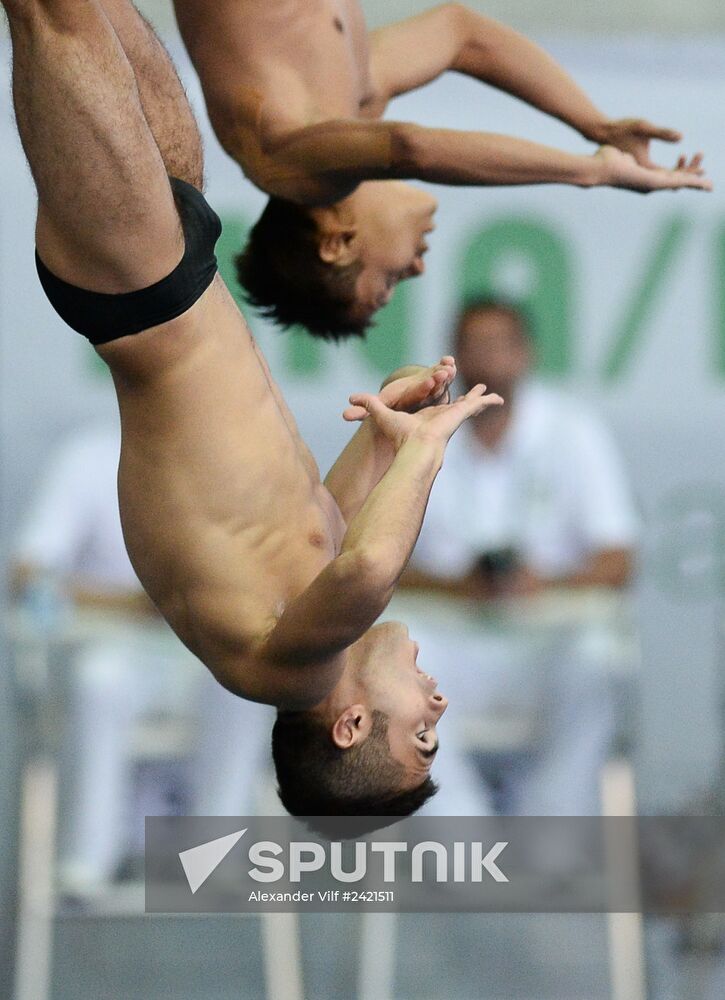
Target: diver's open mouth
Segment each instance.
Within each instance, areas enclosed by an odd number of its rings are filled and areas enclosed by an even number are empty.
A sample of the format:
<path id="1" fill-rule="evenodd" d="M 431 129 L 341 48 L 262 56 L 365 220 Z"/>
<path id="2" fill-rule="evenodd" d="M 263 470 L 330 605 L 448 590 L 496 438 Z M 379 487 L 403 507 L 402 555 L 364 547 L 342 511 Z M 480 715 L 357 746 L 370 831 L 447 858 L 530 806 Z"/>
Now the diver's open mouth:
<path id="1" fill-rule="evenodd" d="M 437 687 L 438 683 L 436 679 L 423 671 L 416 666 L 416 673 L 425 678 L 433 687 Z"/>

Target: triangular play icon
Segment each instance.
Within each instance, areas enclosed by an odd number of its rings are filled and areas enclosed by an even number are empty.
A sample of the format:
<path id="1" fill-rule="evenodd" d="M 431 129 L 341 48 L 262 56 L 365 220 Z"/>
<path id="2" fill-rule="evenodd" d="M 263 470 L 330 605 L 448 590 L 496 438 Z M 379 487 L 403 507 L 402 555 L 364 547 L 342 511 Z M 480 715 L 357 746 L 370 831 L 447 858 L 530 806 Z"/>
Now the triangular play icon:
<path id="1" fill-rule="evenodd" d="M 179 853 L 179 858 L 184 869 L 191 892 L 195 893 L 214 871 L 245 833 L 247 828 L 240 831 L 211 841 Z"/>

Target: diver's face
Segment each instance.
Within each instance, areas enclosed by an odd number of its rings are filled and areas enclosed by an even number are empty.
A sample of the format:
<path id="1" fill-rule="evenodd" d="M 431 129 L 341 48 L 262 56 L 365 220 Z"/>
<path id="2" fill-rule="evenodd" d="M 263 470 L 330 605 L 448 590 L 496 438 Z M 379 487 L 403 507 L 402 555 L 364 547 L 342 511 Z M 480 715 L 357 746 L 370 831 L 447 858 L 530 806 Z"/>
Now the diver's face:
<path id="1" fill-rule="evenodd" d="M 398 283 L 403 280 L 421 275 L 425 269 L 424 256 L 428 249 L 427 236 L 434 229 L 433 216 L 437 208 L 437 200 L 427 193 L 405 183 L 393 181 L 363 183 L 350 198 L 354 212 L 356 255 L 362 266 L 356 285 L 357 310 L 366 315 L 370 315 L 389 302 Z"/>
<path id="2" fill-rule="evenodd" d="M 437 682 L 420 668 L 417 663 L 419 648 L 417 643 L 411 640 L 406 626 L 397 622 L 388 622 L 372 628 L 361 641 L 362 647 L 357 666 L 357 679 L 364 691 L 368 707 L 384 712 L 388 717 L 388 738 L 392 756 L 406 768 L 405 788 L 418 787 L 428 775 L 438 748 L 437 724 L 447 707 L 448 701 L 437 689 Z"/>

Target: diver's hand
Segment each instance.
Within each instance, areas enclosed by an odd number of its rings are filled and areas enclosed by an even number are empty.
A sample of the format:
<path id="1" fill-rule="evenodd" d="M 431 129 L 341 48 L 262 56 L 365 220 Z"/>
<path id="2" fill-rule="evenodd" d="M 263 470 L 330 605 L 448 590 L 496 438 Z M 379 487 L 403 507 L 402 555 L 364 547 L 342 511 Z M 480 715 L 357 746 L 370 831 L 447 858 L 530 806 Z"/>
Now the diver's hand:
<path id="1" fill-rule="evenodd" d="M 640 166 L 655 169 L 659 166 L 650 159 L 650 143 L 652 139 L 672 143 L 682 141 L 682 134 L 676 130 L 655 125 L 644 119 L 632 118 L 616 120 L 611 120 L 598 124 L 595 131 L 588 136 L 601 146 L 614 146 L 623 152 L 631 154 Z"/>
<path id="2" fill-rule="evenodd" d="M 673 190 L 683 188 L 692 188 L 708 191 L 712 190 L 712 183 L 705 175 L 701 166 L 702 160 L 701 154 L 696 154 L 688 163 L 685 157 L 680 157 L 674 169 L 641 166 L 632 154 L 624 152 L 612 146 L 602 146 L 593 157 L 597 165 L 597 177 L 596 184 L 626 189 L 642 193 L 647 193 L 658 190 Z"/>
<path id="3" fill-rule="evenodd" d="M 395 371 L 385 380 L 377 396 L 382 403 L 393 410 L 413 413 L 425 407 L 447 403 L 449 399 L 449 388 L 456 375 L 455 359 L 451 356 L 445 356 L 435 365 L 427 367 L 416 365 L 405 366 Z M 342 413 L 346 421 L 361 421 L 368 415 L 364 407 L 357 405 L 351 405 Z"/>
<path id="4" fill-rule="evenodd" d="M 364 408 L 368 419 L 372 420 L 377 428 L 392 444 L 396 452 L 407 442 L 413 440 L 444 448 L 450 438 L 466 419 L 477 415 L 490 406 L 503 404 L 503 399 L 497 394 L 485 394 L 486 386 L 479 384 L 453 402 L 423 409 L 415 413 L 397 411 L 385 405 L 379 396 L 371 394 L 355 394 L 350 397 L 351 404 Z"/>

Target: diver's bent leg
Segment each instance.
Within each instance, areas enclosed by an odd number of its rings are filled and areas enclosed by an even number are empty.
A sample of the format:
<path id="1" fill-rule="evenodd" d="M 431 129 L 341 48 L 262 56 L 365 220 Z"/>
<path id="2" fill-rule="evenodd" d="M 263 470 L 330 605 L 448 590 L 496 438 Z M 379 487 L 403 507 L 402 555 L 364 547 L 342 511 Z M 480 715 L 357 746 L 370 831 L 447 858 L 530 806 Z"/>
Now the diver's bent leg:
<path id="1" fill-rule="evenodd" d="M 46 265 L 63 280 L 98 291 L 116 293 L 147 286 L 164 277 L 175 267 L 183 251 L 183 235 L 163 160 L 144 115 L 133 70 L 101 5 L 95 0 L 3 0 L 9 19 L 13 51 L 13 95 L 19 132 L 38 191 L 39 205 L 37 233 L 39 254 Z"/>
<path id="2" fill-rule="evenodd" d="M 203 185 L 203 152 L 201 138 L 195 118 L 180 80 L 170 57 L 151 26 L 139 13 L 130 0 L 102 0 L 102 4 L 133 69 L 144 113 L 169 175 L 186 181 L 201 189 Z"/>

